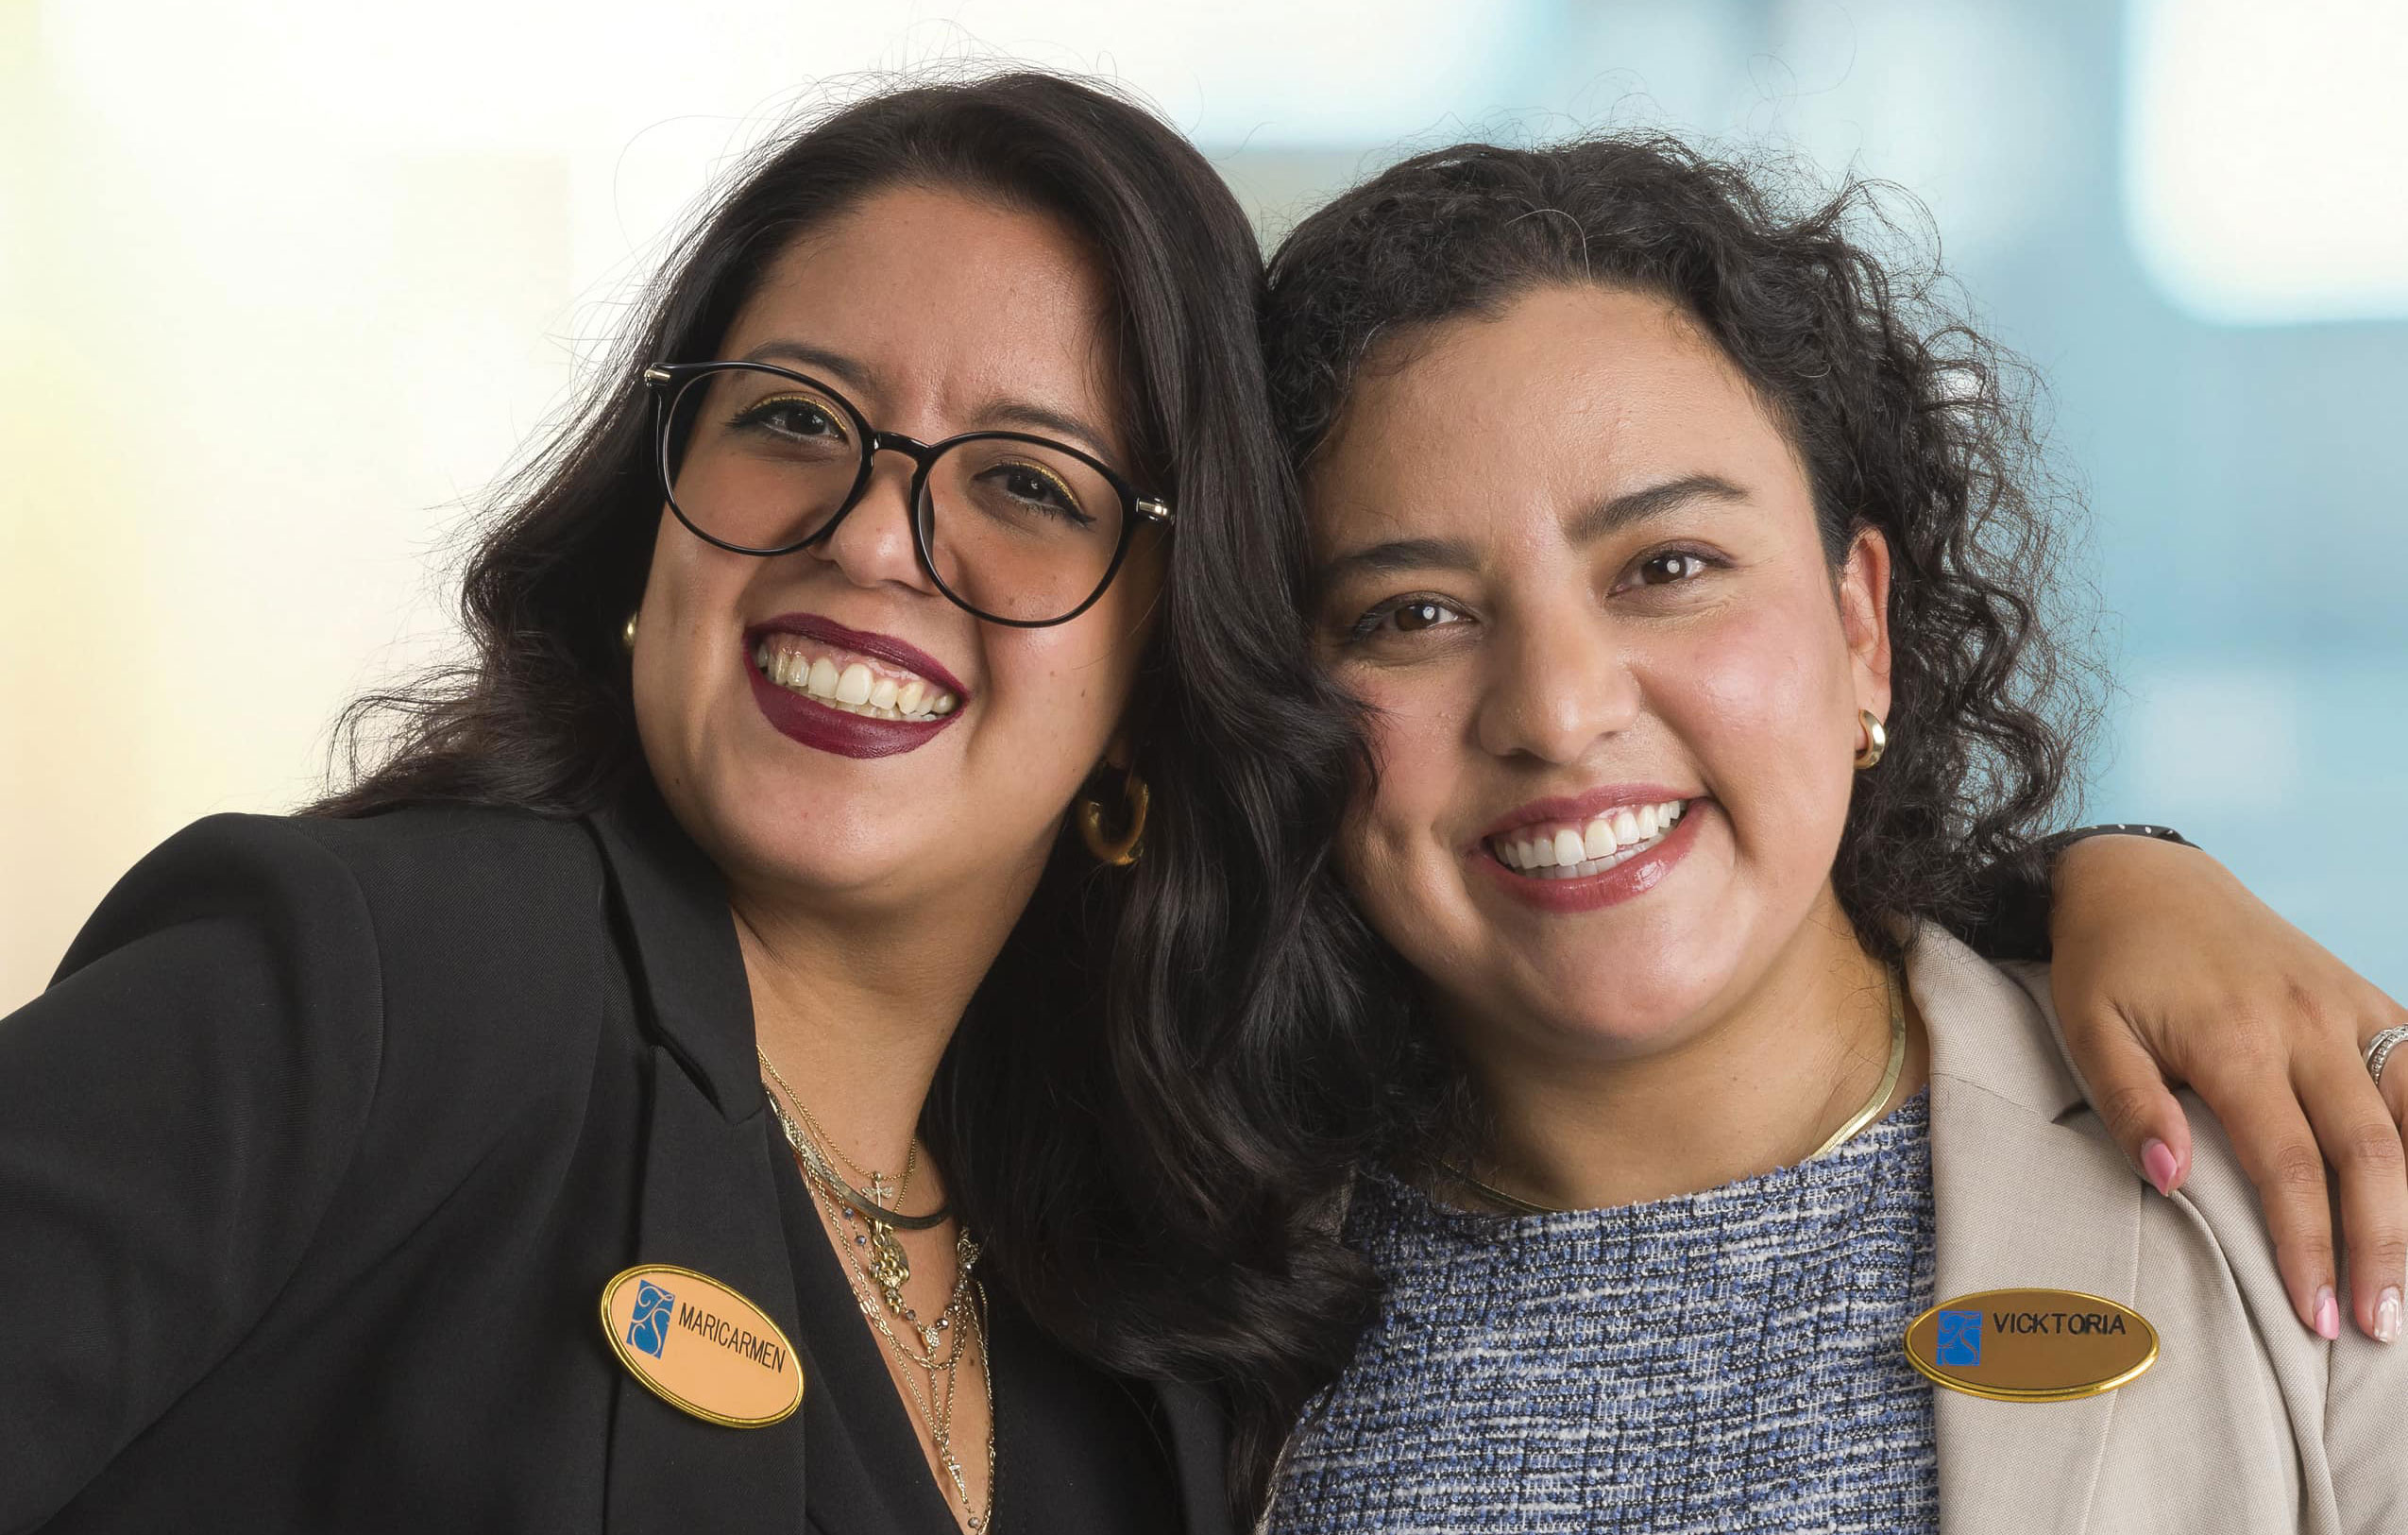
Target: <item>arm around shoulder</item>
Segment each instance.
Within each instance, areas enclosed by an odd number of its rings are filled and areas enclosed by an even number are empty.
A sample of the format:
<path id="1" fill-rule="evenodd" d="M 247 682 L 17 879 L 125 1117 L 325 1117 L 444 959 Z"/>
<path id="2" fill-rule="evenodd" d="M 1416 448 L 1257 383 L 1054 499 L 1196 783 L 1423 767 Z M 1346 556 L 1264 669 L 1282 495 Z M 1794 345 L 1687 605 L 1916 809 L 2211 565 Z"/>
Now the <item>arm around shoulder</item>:
<path id="1" fill-rule="evenodd" d="M 195 823 L 145 857 L 107 896 L 72 947 L 47 992 L 0 1022 L 0 1291 L 12 1298 L 0 1386 L 0 1529 L 38 1523 L 65 1501 L 257 1322 L 300 1258 L 343 1176 L 376 1090 L 382 1043 L 382 987 L 369 908 L 347 865 L 318 841 L 280 818 L 224 815 Z"/>

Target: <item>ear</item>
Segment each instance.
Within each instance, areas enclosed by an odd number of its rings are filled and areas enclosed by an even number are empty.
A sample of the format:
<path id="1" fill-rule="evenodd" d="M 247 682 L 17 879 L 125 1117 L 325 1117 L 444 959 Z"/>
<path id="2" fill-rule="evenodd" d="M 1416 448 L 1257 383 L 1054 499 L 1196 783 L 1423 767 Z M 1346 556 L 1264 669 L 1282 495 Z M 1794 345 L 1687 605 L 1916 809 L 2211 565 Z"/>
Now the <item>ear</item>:
<path id="1" fill-rule="evenodd" d="M 1837 597 L 1851 664 L 1857 707 L 1886 721 L 1890 715 L 1891 656 L 1888 604 L 1892 566 L 1887 540 L 1878 530 L 1868 528 L 1858 533 L 1838 575 Z"/>
<path id="2" fill-rule="evenodd" d="M 1103 757 L 1103 763 L 1124 773 L 1129 769 L 1133 761 L 1133 749 L 1126 731 L 1116 731 L 1108 741 Z"/>

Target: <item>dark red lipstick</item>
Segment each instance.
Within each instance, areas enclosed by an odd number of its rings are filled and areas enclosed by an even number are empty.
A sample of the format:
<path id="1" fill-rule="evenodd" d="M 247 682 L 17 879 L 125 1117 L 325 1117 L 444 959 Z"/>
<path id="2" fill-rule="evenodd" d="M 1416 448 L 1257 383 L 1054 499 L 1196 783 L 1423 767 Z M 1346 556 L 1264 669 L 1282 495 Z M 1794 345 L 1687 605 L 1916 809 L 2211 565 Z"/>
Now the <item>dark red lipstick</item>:
<path id="1" fill-rule="evenodd" d="M 815 614 L 789 612 L 747 628 L 739 659 L 760 709 L 772 726 L 788 737 L 812 748 L 858 759 L 885 757 L 917 749 L 963 716 L 971 703 L 968 690 L 941 663 L 922 650 L 894 637 L 855 630 Z M 885 720 L 855 714 L 781 687 L 764 674 L 753 658 L 764 640 L 781 634 L 797 636 L 909 671 L 960 701 L 951 713 L 926 721 Z"/>

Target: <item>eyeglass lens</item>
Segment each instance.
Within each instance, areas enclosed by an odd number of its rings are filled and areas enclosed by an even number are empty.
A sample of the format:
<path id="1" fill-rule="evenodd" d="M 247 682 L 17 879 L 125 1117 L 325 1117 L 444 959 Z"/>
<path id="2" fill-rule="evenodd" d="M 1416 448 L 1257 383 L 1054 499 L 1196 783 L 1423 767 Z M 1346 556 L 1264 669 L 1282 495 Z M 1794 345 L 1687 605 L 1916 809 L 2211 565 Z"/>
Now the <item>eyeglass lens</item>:
<path id="1" fill-rule="evenodd" d="M 1096 468 L 1067 450 L 1015 438 L 973 437 L 953 444 L 929 466 L 916 515 L 938 579 L 956 599 L 983 613 L 1022 622 L 1043 622 L 1071 613 L 1095 594 L 1111 572 L 1127 512 L 1120 491 Z M 713 538 L 755 552 L 785 549 L 807 539 L 843 510 L 860 481 L 869 451 L 856 416 L 835 396 L 792 378 L 749 368 L 722 368 L 697 375 L 682 384 L 670 418 L 684 436 L 670 491 L 679 511 Z"/>

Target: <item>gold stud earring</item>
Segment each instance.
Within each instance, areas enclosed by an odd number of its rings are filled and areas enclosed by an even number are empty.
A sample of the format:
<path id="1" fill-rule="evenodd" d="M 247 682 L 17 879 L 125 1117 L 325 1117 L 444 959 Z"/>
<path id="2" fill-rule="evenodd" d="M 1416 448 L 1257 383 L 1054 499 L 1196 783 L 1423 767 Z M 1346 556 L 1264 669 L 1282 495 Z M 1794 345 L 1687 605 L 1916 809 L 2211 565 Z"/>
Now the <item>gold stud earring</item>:
<path id="1" fill-rule="evenodd" d="M 1128 827 L 1118 839 L 1108 839 L 1103 828 L 1104 807 L 1092 797 L 1083 797 L 1077 802 L 1080 834 L 1091 854 L 1107 866 L 1122 867 L 1134 863 L 1142 854 L 1141 843 L 1150 804 L 1150 793 L 1145 782 L 1132 771 L 1124 775 L 1124 793 L 1128 809 Z"/>
<path id="2" fill-rule="evenodd" d="M 632 656 L 636 647 L 639 610 L 630 613 L 622 628 L 620 637 L 623 649 Z"/>
<path id="3" fill-rule="evenodd" d="M 1883 722 L 1867 710 L 1860 710 L 1860 719 L 1865 731 L 1866 742 L 1855 755 L 1854 765 L 1859 771 L 1871 770 L 1880 761 L 1887 749 L 1887 736 Z"/>

